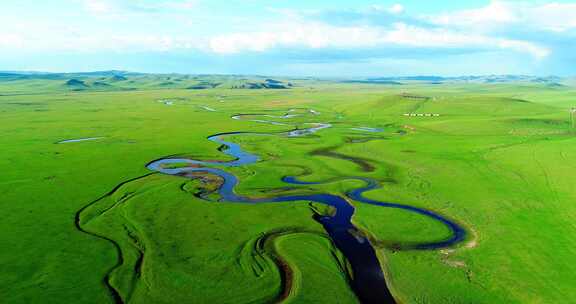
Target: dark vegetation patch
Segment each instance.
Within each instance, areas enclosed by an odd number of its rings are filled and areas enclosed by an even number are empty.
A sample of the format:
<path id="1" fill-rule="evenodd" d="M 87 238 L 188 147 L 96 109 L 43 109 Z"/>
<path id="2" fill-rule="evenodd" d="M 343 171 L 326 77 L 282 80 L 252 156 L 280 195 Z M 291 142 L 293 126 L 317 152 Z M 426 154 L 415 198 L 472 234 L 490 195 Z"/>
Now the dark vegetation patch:
<path id="1" fill-rule="evenodd" d="M 222 84 L 218 82 L 202 81 L 198 83 L 198 84 L 187 87 L 187 89 L 193 90 L 197 90 L 212 89 L 217 87 L 221 85 Z"/>
<path id="2" fill-rule="evenodd" d="M 564 120 L 552 119 L 541 119 L 529 118 L 526 118 L 522 119 L 516 119 L 511 121 L 514 123 L 524 124 L 537 125 L 558 126 L 565 126 L 569 124 L 568 122 Z"/>
<path id="3" fill-rule="evenodd" d="M 428 100 L 432 98 L 428 96 L 424 96 L 415 94 L 406 93 L 402 93 L 400 96 L 404 98 L 411 99 L 421 99 Z"/>
<path id="4" fill-rule="evenodd" d="M 530 103 L 530 101 L 518 98 L 507 98 L 508 101 L 516 102 L 525 103 Z"/>
<path id="5" fill-rule="evenodd" d="M 66 81 L 65 85 L 69 87 L 78 88 L 87 88 L 88 86 L 84 81 L 77 79 L 71 79 L 67 81 Z"/>
<path id="6" fill-rule="evenodd" d="M 345 138 L 345 142 L 348 143 L 364 143 L 375 140 L 385 140 L 389 138 L 383 137 L 356 137 L 350 136 Z"/>
<path id="7" fill-rule="evenodd" d="M 128 78 L 122 75 L 113 75 L 109 80 L 113 82 L 125 81 L 129 79 Z"/>
<path id="8" fill-rule="evenodd" d="M 43 103 L 31 102 L 8 102 L 3 104 L 15 105 L 22 106 L 33 106 L 44 105 Z"/>
<path id="9" fill-rule="evenodd" d="M 113 86 L 109 84 L 104 82 L 99 81 L 92 83 L 92 86 L 97 87 L 111 87 Z"/>
<path id="10" fill-rule="evenodd" d="M 362 171 L 367 172 L 372 172 L 375 170 L 375 166 L 371 164 L 372 160 L 367 159 L 365 158 L 352 156 L 340 153 L 335 151 L 340 147 L 338 146 L 332 146 L 334 147 L 321 148 L 310 152 L 310 155 L 331 157 L 344 160 L 350 161 L 354 163 L 360 167 Z"/>

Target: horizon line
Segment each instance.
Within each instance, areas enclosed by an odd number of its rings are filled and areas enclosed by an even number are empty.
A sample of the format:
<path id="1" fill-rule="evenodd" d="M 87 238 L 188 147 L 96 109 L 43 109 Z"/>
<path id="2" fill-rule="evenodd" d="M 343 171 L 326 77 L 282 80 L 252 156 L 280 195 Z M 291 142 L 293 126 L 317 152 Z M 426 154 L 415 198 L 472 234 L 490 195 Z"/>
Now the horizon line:
<path id="1" fill-rule="evenodd" d="M 402 78 L 425 77 L 435 77 L 447 79 L 469 77 L 505 77 L 503 76 L 523 77 L 562 78 L 560 79 L 572 78 L 576 78 L 576 75 L 565 76 L 561 76 L 554 74 L 472 74 L 461 74 L 448 76 L 439 74 L 412 74 L 400 75 L 356 76 L 342 76 L 338 75 L 326 76 L 300 75 L 262 74 L 238 73 L 206 73 L 158 72 L 145 72 L 116 69 L 108 69 L 106 70 L 74 71 L 62 71 L 58 72 L 54 71 L 30 70 L 0 70 L 0 73 L 21 75 L 32 74 L 95 74 L 99 73 L 120 74 L 164 75 L 175 75 L 198 76 L 242 76 L 265 77 L 283 77 L 292 78 L 296 77 L 322 79 L 338 78 L 351 79 L 363 79 L 386 78 Z"/>

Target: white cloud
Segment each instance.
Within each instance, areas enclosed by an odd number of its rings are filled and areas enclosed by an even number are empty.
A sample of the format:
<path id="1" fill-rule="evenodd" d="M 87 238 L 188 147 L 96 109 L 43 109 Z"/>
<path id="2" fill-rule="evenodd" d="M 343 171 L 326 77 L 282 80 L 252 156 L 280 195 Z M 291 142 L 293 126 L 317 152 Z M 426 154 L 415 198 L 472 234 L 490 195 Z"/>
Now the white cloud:
<path id="1" fill-rule="evenodd" d="M 398 3 L 391 6 L 377 5 L 373 5 L 370 7 L 373 11 L 389 13 L 390 14 L 401 14 L 405 12 L 405 8 L 402 4 L 398 4 Z"/>
<path id="2" fill-rule="evenodd" d="M 528 54 L 537 59 L 545 58 L 551 54 L 554 45 L 548 46 L 533 41 L 507 38 L 504 31 L 494 32 L 486 30 L 486 26 L 514 24 L 532 20 L 544 29 L 564 31 L 576 26 L 576 16 L 569 18 L 574 11 L 570 9 L 573 5 L 552 3 L 538 6 L 541 10 L 538 14 L 528 14 L 536 6 L 522 5 L 495 0 L 488 6 L 474 10 L 457 11 L 427 18 L 434 21 L 435 26 L 411 25 L 416 23 L 425 24 L 422 19 L 416 21 L 405 13 L 402 5 L 371 7 L 372 10 L 380 10 L 388 16 L 393 13 L 404 15 L 391 17 L 391 20 L 406 20 L 398 23 L 382 25 L 366 22 L 361 22 L 330 24 L 325 21 L 314 21 L 314 15 L 283 15 L 278 22 L 272 23 L 253 21 L 251 27 L 265 30 L 226 32 L 226 27 L 218 28 L 218 34 L 206 33 L 201 26 L 177 31 L 169 27 L 143 26 L 133 20 L 148 20 L 149 16 L 125 14 L 127 0 L 77 0 L 84 2 L 91 12 L 123 17 L 118 19 L 127 24 L 138 24 L 135 28 L 131 26 L 121 27 L 112 23 L 96 26 L 92 23 L 72 27 L 66 22 L 43 22 L 31 20 L 8 22 L 6 27 L 0 30 L 0 48 L 5 49 L 22 49 L 32 51 L 69 51 L 74 52 L 123 51 L 162 51 L 191 49 L 220 54 L 232 54 L 246 52 L 263 52 L 276 49 L 287 48 L 306 50 L 311 49 L 371 49 L 378 50 L 400 46 L 407 54 L 412 49 L 432 49 L 459 50 L 468 52 L 483 51 L 506 51 L 510 53 Z M 146 14 L 162 9 L 158 15 L 173 20 L 178 7 L 194 9 L 197 1 L 181 0 L 154 2 L 130 0 L 130 4 L 139 5 L 139 9 Z M 364 13 L 373 17 L 374 11 Z"/>
<path id="3" fill-rule="evenodd" d="M 253 32 L 227 34 L 214 37 L 210 41 L 210 48 L 217 53 L 236 53 L 244 51 L 265 51 L 277 47 L 304 47 L 311 48 L 342 47 L 364 46 L 375 43 L 378 38 L 378 33 L 374 30 L 370 28 L 354 27 L 334 27 L 322 23 L 312 22 L 304 22 L 302 23 L 287 23 L 269 26 L 273 31 Z"/>
<path id="4" fill-rule="evenodd" d="M 84 2 L 84 6 L 86 10 L 92 13 L 97 14 L 107 14 L 112 13 L 116 9 L 113 3 L 109 1 L 105 0 L 85 0 Z"/>
<path id="5" fill-rule="evenodd" d="M 564 31 L 576 28 L 576 3 L 550 3 L 527 10 L 526 22 L 534 23 L 545 29 L 555 31 Z"/>
<path id="6" fill-rule="evenodd" d="M 280 24 L 273 26 L 268 26 L 272 31 L 253 32 L 226 34 L 215 37 L 210 40 L 210 47 L 214 52 L 224 54 L 238 53 L 244 51 L 256 51 L 260 52 L 279 47 L 338 48 L 361 48 L 397 46 L 440 48 L 447 48 L 504 49 L 527 53 L 537 58 L 547 57 L 550 51 L 546 48 L 527 41 L 513 40 L 463 32 L 452 31 L 447 29 L 428 29 L 399 23 L 389 28 L 366 26 L 352 26 L 348 27 L 334 26 L 316 22 L 301 22 Z"/>
<path id="7" fill-rule="evenodd" d="M 390 7 L 388 11 L 391 13 L 395 14 L 399 14 L 404 12 L 405 10 L 404 6 L 400 4 L 394 4 L 394 5 Z"/>
<path id="8" fill-rule="evenodd" d="M 576 3 L 561 3 L 531 4 L 519 1 L 512 1 L 492 0 L 487 6 L 476 9 L 455 11 L 427 17 L 429 20 L 438 25 L 458 27 L 471 27 L 481 30 L 489 30 L 495 27 L 517 25 L 528 28 L 553 31 L 564 31 L 576 28 Z"/>
<path id="9" fill-rule="evenodd" d="M 21 36 L 14 34 L 7 33 L 5 34 L 0 33 L 0 47 L 3 48 L 11 49 L 16 48 L 21 48 L 24 44 L 23 38 Z"/>
<path id="10" fill-rule="evenodd" d="M 528 41 L 509 39 L 465 32 L 456 31 L 445 29 L 428 29 L 402 24 L 397 24 L 394 30 L 387 33 L 386 37 L 388 42 L 403 45 L 408 45 L 424 47 L 466 48 L 483 49 L 506 49 L 529 54 L 537 58 L 544 58 L 550 54 L 550 50 L 545 47 L 539 45 Z"/>
<path id="11" fill-rule="evenodd" d="M 178 1 L 167 3 L 166 5 L 171 8 L 176 9 L 181 9 L 188 10 L 196 8 L 197 4 L 197 1 L 195 0 L 190 0 L 186 1 Z"/>
<path id="12" fill-rule="evenodd" d="M 453 26 L 491 26 L 500 24 L 513 22 L 517 20 L 513 7 L 510 3 L 499 1 L 493 1 L 488 5 L 478 9 L 465 10 L 446 13 L 431 17 L 432 21 L 437 24 Z"/>
<path id="13" fill-rule="evenodd" d="M 32 24 L 20 26 L 18 34 L 6 32 L 0 32 L 0 51 L 23 50 L 27 52 L 44 52 L 59 51 L 79 53 L 116 52 L 155 51 L 166 51 L 184 49 L 205 49 L 205 43 L 192 35 L 188 36 L 168 35 L 157 33 L 152 33 L 148 34 L 144 33 L 117 33 L 113 31 L 102 30 L 97 32 L 91 31 L 78 31 L 77 29 L 58 26 L 46 27 L 43 28 Z"/>
<path id="14" fill-rule="evenodd" d="M 140 13 L 147 12 L 156 12 L 169 10 L 174 11 L 190 10 L 195 8 L 197 4 L 197 0 L 175 0 L 150 2 L 139 0 L 84 0 L 84 7 L 89 12 L 98 15 L 113 15 L 124 14 L 128 12 L 136 12 Z"/>

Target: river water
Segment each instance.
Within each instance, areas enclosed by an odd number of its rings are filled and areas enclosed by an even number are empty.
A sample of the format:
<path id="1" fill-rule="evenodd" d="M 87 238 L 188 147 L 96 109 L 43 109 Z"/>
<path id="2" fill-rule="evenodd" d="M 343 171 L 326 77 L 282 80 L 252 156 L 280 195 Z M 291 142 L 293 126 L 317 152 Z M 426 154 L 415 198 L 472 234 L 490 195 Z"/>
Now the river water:
<path id="1" fill-rule="evenodd" d="M 304 195 L 283 195 L 257 199 L 236 194 L 235 189 L 239 181 L 236 176 L 224 170 L 227 167 L 233 167 L 249 165 L 258 161 L 259 157 L 243 150 L 241 146 L 225 139 L 230 136 L 262 135 L 263 133 L 232 132 L 212 135 L 207 139 L 225 147 L 219 150 L 235 159 L 230 161 L 204 161 L 187 158 L 165 158 L 153 161 L 146 165 L 148 169 L 164 174 L 178 176 L 186 176 L 193 172 L 207 172 L 221 177 L 223 181 L 218 190 L 222 202 L 250 204 L 315 202 L 333 207 L 336 212 L 331 215 L 316 215 L 313 219 L 321 223 L 336 247 L 343 253 L 351 267 L 350 284 L 361 303 L 396 303 L 393 296 L 387 286 L 383 271 L 373 246 L 363 233 L 351 223 L 355 210 L 348 200 L 352 200 L 381 207 L 401 209 L 428 217 L 445 225 L 451 232 L 451 236 L 440 241 L 418 243 L 402 248 L 419 250 L 436 249 L 452 246 L 464 240 L 467 233 L 462 227 L 449 219 L 429 210 L 412 206 L 374 200 L 363 197 L 365 192 L 378 188 L 380 184 L 375 180 L 363 177 L 348 177 L 339 179 L 353 179 L 363 181 L 365 185 L 342 195 L 337 195 L 328 193 Z M 292 130 L 284 133 L 270 134 L 272 136 L 284 136 L 288 137 L 303 136 L 332 127 L 328 123 L 311 123 L 309 128 Z M 320 182 L 304 182 L 293 176 L 284 176 L 281 181 L 289 184 L 304 185 L 320 184 Z M 194 165 L 175 168 L 168 166 L 185 164 Z"/>

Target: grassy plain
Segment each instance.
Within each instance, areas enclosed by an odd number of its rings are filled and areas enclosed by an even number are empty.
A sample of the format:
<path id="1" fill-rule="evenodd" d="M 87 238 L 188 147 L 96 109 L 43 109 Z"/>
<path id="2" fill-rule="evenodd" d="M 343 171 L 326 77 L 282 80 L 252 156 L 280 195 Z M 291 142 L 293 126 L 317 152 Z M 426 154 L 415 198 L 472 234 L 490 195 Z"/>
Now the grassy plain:
<path id="1" fill-rule="evenodd" d="M 251 90 L 224 88 L 191 91 L 143 77 L 128 89 L 69 90 L 58 80 L 0 81 L 0 205 L 0 233 L 3 248 L 0 252 L 0 297 L 3 303 L 103 303 L 115 301 L 105 278 L 131 303 L 253 303 L 283 299 L 290 303 L 353 303 L 357 301 L 347 284 L 345 260 L 327 239 L 321 225 L 313 220 L 314 209 L 306 203 L 247 205 L 206 202 L 191 195 L 200 185 L 182 178 L 153 174 L 144 167 L 150 160 L 183 153 L 199 159 L 225 159 L 214 144 L 205 139 L 211 134 L 233 131 L 281 132 L 292 127 L 229 118 L 238 113 L 271 113 L 279 116 L 294 108 L 312 109 L 320 113 L 285 120 L 301 127 L 310 122 L 332 122 L 333 127 L 305 137 L 247 136 L 235 138 L 247 150 L 262 156 L 257 164 L 231 169 L 241 181 L 237 192 L 254 196 L 266 195 L 269 190 L 288 186 L 280 181 L 281 176 L 303 174 L 303 180 L 319 181 L 348 176 L 368 176 L 383 182 L 383 188 L 367 193 L 367 197 L 428 208 L 458 221 L 470 231 L 467 242 L 454 248 L 432 251 L 395 251 L 391 243 L 441 239 L 448 234 L 443 226 L 414 214 L 352 202 L 358 210 L 353 221 L 370 235 L 383 261 L 391 289 L 402 303 L 565 303 L 576 297 L 576 218 L 574 175 L 576 164 L 576 136 L 570 128 L 568 112 L 576 92 L 573 87 L 552 87 L 531 83 L 484 84 L 470 83 L 379 85 L 296 80 L 290 90 Z M 340 194 L 360 185 L 357 181 L 343 181 L 320 185 L 298 187 Z M 285 298 L 278 259 L 292 269 L 292 291 Z M 361 159 L 375 168 L 371 171 L 348 159 L 336 158 L 334 153 Z M 104 137 L 93 141 L 61 144 L 57 141 L 88 137 Z M 351 129 L 355 127 L 383 128 L 379 134 Z M 439 113 L 439 117 L 403 116 L 407 113 Z M 77 213 L 92 202 L 79 219 L 85 234 L 75 224 Z M 429 98 L 403 97 L 404 92 Z M 109 196 L 104 195 L 130 179 Z"/>

